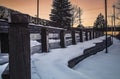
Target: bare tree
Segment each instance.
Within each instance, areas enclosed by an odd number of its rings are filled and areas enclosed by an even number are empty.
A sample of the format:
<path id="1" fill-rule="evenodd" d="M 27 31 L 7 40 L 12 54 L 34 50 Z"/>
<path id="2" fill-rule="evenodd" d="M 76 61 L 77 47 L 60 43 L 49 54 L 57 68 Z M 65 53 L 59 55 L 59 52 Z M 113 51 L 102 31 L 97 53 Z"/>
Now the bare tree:
<path id="1" fill-rule="evenodd" d="M 75 26 L 73 25 L 77 23 L 79 25 L 81 25 L 82 22 L 81 21 L 82 9 L 80 7 L 74 6 L 73 5 L 72 13 L 73 17 L 72 15 L 72 22 L 71 26 Z"/>
<path id="2" fill-rule="evenodd" d="M 115 6 L 116 12 L 116 19 L 120 20 L 120 0 L 117 0 L 117 2 Z"/>

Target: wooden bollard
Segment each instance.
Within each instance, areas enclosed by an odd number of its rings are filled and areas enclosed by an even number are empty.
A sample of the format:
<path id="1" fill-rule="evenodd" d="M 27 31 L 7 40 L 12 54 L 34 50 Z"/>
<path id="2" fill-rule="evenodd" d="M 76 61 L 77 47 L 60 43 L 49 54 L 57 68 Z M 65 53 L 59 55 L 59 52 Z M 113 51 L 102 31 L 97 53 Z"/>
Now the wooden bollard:
<path id="1" fill-rule="evenodd" d="M 88 31 L 86 29 L 85 34 L 85 40 L 88 41 Z"/>
<path id="2" fill-rule="evenodd" d="M 96 35 L 97 39 L 99 36 L 99 32 L 97 31 L 96 33 L 97 37 Z"/>
<path id="3" fill-rule="evenodd" d="M 96 38 L 95 37 L 95 33 L 96 32 L 92 31 L 92 39 Z"/>
<path id="4" fill-rule="evenodd" d="M 95 31 L 95 38 L 97 38 L 97 31 Z"/>
<path id="5" fill-rule="evenodd" d="M 101 35 L 101 32 L 97 32 L 99 33 L 98 37 L 102 36 Z"/>
<path id="6" fill-rule="evenodd" d="M 80 42 L 83 42 L 83 33 L 82 28 L 79 33 L 80 38 Z"/>
<path id="7" fill-rule="evenodd" d="M 66 43 L 65 32 L 66 31 L 62 30 L 60 32 L 60 44 L 61 48 L 65 48 L 66 47 Z"/>
<path id="8" fill-rule="evenodd" d="M 104 36 L 104 32 L 102 30 L 101 35 L 102 36 Z"/>
<path id="9" fill-rule="evenodd" d="M 90 30 L 89 32 L 89 38 L 91 41 L 92 38 L 92 34 Z"/>
<path id="10" fill-rule="evenodd" d="M 97 39 L 99 36 L 99 31 L 97 31 L 96 33 L 97 37 L 96 35 Z"/>
<path id="11" fill-rule="evenodd" d="M 41 31 L 41 42 L 42 48 L 42 52 L 49 52 L 49 43 L 48 32 L 46 28 L 42 28 Z"/>
<path id="12" fill-rule="evenodd" d="M 27 26 L 28 26 L 28 16 L 24 14 L 12 14 L 11 17 L 11 19 L 9 31 L 9 65 L 10 79 L 31 79 L 31 66 L 30 62 L 31 64 L 30 57 L 30 37 L 29 30 Z"/>
<path id="13" fill-rule="evenodd" d="M 72 29 L 72 34 L 71 32 L 72 38 L 72 43 L 73 45 L 77 44 L 76 35 L 75 34 L 75 30 Z"/>

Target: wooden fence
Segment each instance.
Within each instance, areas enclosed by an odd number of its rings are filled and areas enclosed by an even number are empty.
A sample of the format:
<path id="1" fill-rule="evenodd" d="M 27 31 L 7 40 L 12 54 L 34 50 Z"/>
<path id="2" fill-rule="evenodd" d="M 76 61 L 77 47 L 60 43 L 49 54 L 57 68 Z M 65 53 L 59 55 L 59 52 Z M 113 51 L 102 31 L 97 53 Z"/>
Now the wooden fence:
<path id="1" fill-rule="evenodd" d="M 49 43 L 49 33 L 53 33 L 51 32 L 55 31 L 55 33 L 58 33 L 60 41 L 59 45 L 60 45 L 61 48 L 63 48 L 67 47 L 66 42 L 66 38 L 70 39 L 68 38 L 70 37 L 66 37 L 66 33 L 70 32 L 69 33 L 71 36 L 71 44 L 76 45 L 78 41 L 83 42 L 83 41 L 87 41 L 98 37 L 104 34 L 103 33 L 103 32 L 92 30 L 94 29 L 85 29 L 73 28 L 70 30 L 69 31 L 65 29 L 52 27 L 50 26 L 43 26 L 39 25 L 29 24 L 28 19 L 28 15 L 22 14 L 12 14 L 11 17 L 11 22 L 9 23 L 10 27 L 9 28 L 7 38 L 1 38 L 1 43 L 5 43 L 3 44 L 1 44 L 1 52 L 9 52 L 9 75 L 11 76 L 6 76 L 10 78 L 6 78 L 9 79 L 31 79 L 31 71 L 30 48 L 30 33 L 40 33 L 41 37 L 41 48 L 42 52 L 49 52 L 50 48 Z M 0 34 L 0 37 L 7 37 L 2 35 L 7 34 L 7 33 L 6 33 L 2 34 Z M 8 43 L 9 44 L 6 44 L 6 40 L 3 39 L 7 39 Z M 5 77 L 3 73 L 3 79 L 6 79 Z M 7 48 L 6 45 L 9 45 Z M 86 37 L 83 37 L 84 36 Z"/>

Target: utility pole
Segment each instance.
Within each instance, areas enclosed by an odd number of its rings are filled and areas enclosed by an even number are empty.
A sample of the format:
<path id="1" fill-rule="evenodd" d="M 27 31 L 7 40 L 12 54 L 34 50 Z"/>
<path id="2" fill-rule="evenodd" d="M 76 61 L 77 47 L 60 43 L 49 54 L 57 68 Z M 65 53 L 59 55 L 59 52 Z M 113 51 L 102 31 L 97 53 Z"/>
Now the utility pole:
<path id="1" fill-rule="evenodd" d="M 105 28 L 106 32 L 105 36 L 106 40 L 105 44 L 106 48 L 105 53 L 108 53 L 107 42 L 107 0 L 105 0 L 105 24 L 106 30 Z"/>
<path id="2" fill-rule="evenodd" d="M 115 25 L 116 27 L 115 19 L 116 15 L 115 17 L 115 5 L 113 5 L 113 22 L 114 20 L 113 24 L 114 28 L 113 30 L 115 31 Z M 114 33 L 115 35 L 115 32 Z"/>
<path id="3" fill-rule="evenodd" d="M 113 14 L 111 17 L 111 25 L 112 37 L 112 42 L 113 40 L 113 33 L 114 29 L 113 26 Z"/>
<path id="4" fill-rule="evenodd" d="M 39 0 L 37 0 L 37 24 L 38 24 L 39 12 Z"/>
<path id="5" fill-rule="evenodd" d="M 79 6 L 79 23 L 81 26 L 81 10 Z"/>

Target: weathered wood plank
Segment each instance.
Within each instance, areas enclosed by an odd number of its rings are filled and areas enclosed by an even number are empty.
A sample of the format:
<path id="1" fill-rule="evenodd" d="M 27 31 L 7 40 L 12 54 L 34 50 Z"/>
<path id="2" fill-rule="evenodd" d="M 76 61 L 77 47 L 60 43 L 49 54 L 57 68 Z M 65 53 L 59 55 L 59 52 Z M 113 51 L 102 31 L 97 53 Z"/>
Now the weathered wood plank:
<path id="1" fill-rule="evenodd" d="M 72 43 L 73 45 L 77 44 L 76 35 L 75 34 L 75 30 L 72 30 L 71 34 L 72 36 Z"/>
<path id="2" fill-rule="evenodd" d="M 62 30 L 60 32 L 60 44 L 61 48 L 65 48 L 66 47 L 66 43 L 65 32 L 66 31 Z"/>
<path id="3" fill-rule="evenodd" d="M 42 52 L 48 52 L 49 50 L 49 43 L 48 32 L 46 28 L 42 28 L 41 31 L 41 42 L 42 48 Z"/>
<path id="4" fill-rule="evenodd" d="M 30 56 L 30 37 L 29 30 L 27 26 L 28 26 L 27 15 L 19 14 L 12 14 L 11 17 L 11 21 L 9 31 L 9 65 L 10 79 L 31 79 L 31 71 Z"/>

